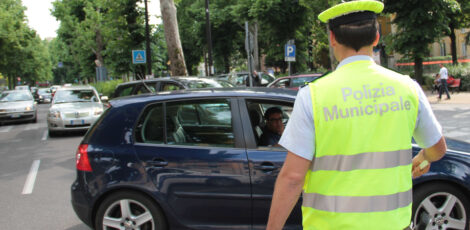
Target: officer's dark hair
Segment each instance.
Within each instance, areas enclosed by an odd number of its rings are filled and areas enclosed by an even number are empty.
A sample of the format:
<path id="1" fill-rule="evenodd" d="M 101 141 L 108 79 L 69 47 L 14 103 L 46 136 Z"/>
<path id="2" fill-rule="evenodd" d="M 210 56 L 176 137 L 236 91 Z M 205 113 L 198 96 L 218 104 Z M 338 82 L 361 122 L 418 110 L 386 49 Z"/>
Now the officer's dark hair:
<path id="1" fill-rule="evenodd" d="M 352 48 L 358 52 L 362 47 L 367 46 L 372 44 L 376 38 L 376 34 L 378 30 L 378 21 L 374 18 L 372 19 L 367 19 L 339 25 L 335 25 L 333 20 L 330 20 L 329 26 L 331 30 L 335 36 L 337 42 L 345 46 Z"/>
<path id="2" fill-rule="evenodd" d="M 279 113 L 282 115 L 283 113 L 281 109 L 277 107 L 269 107 L 271 108 L 267 109 L 264 115 L 265 119 L 268 120 L 269 120 L 269 118 L 272 114 Z"/>

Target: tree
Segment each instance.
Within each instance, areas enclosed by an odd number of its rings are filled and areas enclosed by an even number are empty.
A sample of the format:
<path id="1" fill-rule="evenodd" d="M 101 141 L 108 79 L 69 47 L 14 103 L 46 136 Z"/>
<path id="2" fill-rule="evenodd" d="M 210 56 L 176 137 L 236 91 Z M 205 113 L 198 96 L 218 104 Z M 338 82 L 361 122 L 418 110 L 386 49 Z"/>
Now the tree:
<path id="1" fill-rule="evenodd" d="M 423 58 L 429 54 L 429 45 L 436 41 L 448 27 L 450 21 L 446 14 L 445 9 L 449 9 L 450 3 L 454 0 L 417 0 L 413 1 L 403 0 L 384 0 L 385 7 L 384 12 L 394 14 L 393 23 L 397 25 L 398 31 L 387 38 L 387 43 L 391 44 L 387 48 L 390 53 L 393 50 L 412 58 L 415 64 L 414 69 L 416 80 L 423 85 Z"/>
<path id="2" fill-rule="evenodd" d="M 183 52 L 180 39 L 176 14 L 176 8 L 173 0 L 160 0 L 160 4 L 161 12 L 165 30 L 165 35 L 168 51 L 168 55 L 170 60 L 170 64 L 171 70 L 173 76 L 186 76 L 187 74 L 186 66 Z"/>
<path id="3" fill-rule="evenodd" d="M 40 39 L 34 30 L 28 27 L 26 21 L 24 12 L 25 8 L 21 5 L 21 1 L 17 0 L 2 0 L 0 3 L 0 28 L 0 72 L 8 78 L 9 87 L 13 88 L 17 81 L 17 77 L 20 77 L 22 82 L 27 82 L 32 86 L 38 81 L 50 78 L 51 74 L 47 50 L 44 43 Z"/>
<path id="4" fill-rule="evenodd" d="M 447 31 L 445 29 L 445 34 L 450 37 L 451 43 L 451 47 L 452 61 L 455 66 L 458 62 L 457 55 L 457 48 L 455 31 L 456 29 L 467 28 L 470 24 L 470 0 L 458 0 L 456 1 L 449 1 L 448 6 L 446 9 L 447 16 L 450 20 Z"/>

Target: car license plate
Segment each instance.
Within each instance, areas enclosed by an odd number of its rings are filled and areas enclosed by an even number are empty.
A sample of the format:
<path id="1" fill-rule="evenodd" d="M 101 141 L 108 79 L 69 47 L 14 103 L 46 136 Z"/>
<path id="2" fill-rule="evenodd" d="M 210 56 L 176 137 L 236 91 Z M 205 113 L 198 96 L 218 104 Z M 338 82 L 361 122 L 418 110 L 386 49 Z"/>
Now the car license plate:
<path id="1" fill-rule="evenodd" d="M 84 124 L 84 120 L 70 120 L 70 124 L 73 125 L 83 125 Z"/>
<path id="2" fill-rule="evenodd" d="M 20 116 L 20 114 L 15 114 L 11 115 L 11 118 L 19 118 Z"/>

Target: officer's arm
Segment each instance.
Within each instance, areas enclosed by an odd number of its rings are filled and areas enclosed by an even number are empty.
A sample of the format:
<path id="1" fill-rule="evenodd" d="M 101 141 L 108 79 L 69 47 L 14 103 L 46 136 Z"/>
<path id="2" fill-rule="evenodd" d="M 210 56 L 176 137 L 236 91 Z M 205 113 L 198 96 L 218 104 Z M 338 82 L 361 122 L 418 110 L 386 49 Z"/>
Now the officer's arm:
<path id="1" fill-rule="evenodd" d="M 274 190 L 274 192 L 267 227 L 268 230 L 273 230 L 282 229 L 293 208 L 297 202 L 301 193 L 304 182 L 304 179 L 311 162 L 290 152 L 288 152 L 285 162 L 277 178 Z"/>
<path id="2" fill-rule="evenodd" d="M 441 138 L 437 143 L 432 146 L 428 148 L 423 148 L 413 159 L 412 164 L 412 168 L 413 178 L 419 177 L 420 176 L 429 171 L 430 167 L 430 163 L 432 162 L 438 161 L 440 159 L 445 155 L 447 148 L 446 144 L 445 139 L 446 138 L 442 137 Z M 429 164 L 422 163 L 426 160 Z M 424 166 L 422 169 L 420 165 Z"/>

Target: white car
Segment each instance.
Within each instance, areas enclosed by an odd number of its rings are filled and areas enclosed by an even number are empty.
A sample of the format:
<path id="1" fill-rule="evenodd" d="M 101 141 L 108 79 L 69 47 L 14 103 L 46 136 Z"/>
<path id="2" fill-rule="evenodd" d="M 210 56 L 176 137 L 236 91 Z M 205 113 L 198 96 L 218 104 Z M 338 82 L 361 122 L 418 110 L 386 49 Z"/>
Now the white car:
<path id="1" fill-rule="evenodd" d="M 100 116 L 103 112 L 104 109 L 102 101 L 94 87 L 90 86 L 74 86 L 72 87 L 64 87 L 57 90 L 53 99 L 48 113 L 47 120 L 49 135 L 53 136 L 62 131 L 81 130 L 87 130 Z"/>
<path id="2" fill-rule="evenodd" d="M 0 93 L 0 123 L 12 122 L 17 121 L 30 121 L 35 123 L 37 120 L 37 104 L 34 100 L 33 96 L 29 90 L 11 90 L 9 91 L 4 91 Z"/>

